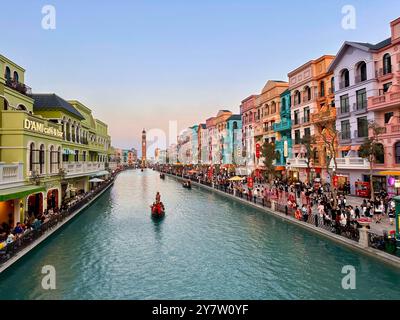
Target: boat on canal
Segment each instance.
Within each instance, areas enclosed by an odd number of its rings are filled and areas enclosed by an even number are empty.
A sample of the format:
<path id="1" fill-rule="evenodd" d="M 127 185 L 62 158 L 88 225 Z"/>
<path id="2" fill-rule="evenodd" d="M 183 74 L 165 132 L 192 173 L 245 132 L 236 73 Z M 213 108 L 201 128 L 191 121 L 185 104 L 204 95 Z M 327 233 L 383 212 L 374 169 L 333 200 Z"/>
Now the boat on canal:
<path id="1" fill-rule="evenodd" d="M 151 206 L 151 216 L 154 218 L 161 218 L 165 216 L 165 209 L 164 205 L 160 202 L 161 203 L 155 203 L 152 205 Z"/>

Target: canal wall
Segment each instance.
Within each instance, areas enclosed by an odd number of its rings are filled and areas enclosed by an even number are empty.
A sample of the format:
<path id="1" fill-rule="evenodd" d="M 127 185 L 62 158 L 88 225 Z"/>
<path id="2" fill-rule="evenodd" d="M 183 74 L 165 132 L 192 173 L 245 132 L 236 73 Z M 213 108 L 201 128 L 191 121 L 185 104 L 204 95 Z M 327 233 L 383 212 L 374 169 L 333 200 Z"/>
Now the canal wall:
<path id="1" fill-rule="evenodd" d="M 192 184 L 217 193 L 226 197 L 242 203 L 246 205 L 267 213 L 276 217 L 282 220 L 293 224 L 310 231 L 318 235 L 329 239 L 354 251 L 370 256 L 396 268 L 400 268 L 400 258 L 382 251 L 369 247 L 362 246 L 357 242 L 315 226 L 311 224 L 305 223 L 285 214 L 266 208 L 258 204 L 250 202 L 246 200 L 205 185 L 192 181 L 191 182 Z M 178 176 L 177 176 L 166 173 L 166 175 L 182 182 L 188 180 Z"/>
<path id="2" fill-rule="evenodd" d="M 13 257 L 0 266 L 0 274 L 20 259 L 27 254 L 41 243 L 57 232 L 88 207 L 91 205 L 108 190 L 113 186 L 114 182 L 113 180 L 112 182 L 99 193 L 95 196 L 87 203 L 73 213 L 60 223 L 53 228 L 49 230 L 41 236 L 35 241 L 20 251 L 16 253 Z"/>

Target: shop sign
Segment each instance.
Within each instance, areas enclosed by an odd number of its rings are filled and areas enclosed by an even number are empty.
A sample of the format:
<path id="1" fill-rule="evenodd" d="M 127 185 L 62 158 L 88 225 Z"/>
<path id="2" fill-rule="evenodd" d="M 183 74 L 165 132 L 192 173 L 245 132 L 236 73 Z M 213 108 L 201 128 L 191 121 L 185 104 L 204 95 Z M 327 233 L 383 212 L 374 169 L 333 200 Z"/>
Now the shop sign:
<path id="1" fill-rule="evenodd" d="M 395 188 L 400 188 L 400 180 L 398 180 L 396 179 L 394 184 Z"/>
<path id="2" fill-rule="evenodd" d="M 338 186 L 338 177 L 336 174 L 333 178 L 333 185 L 336 189 Z"/>
<path id="3" fill-rule="evenodd" d="M 63 137 L 63 132 L 53 127 L 49 127 L 42 123 L 35 121 L 27 119 L 25 119 L 24 122 L 24 129 L 34 132 L 36 132 L 61 138 Z"/>
<path id="4" fill-rule="evenodd" d="M 252 189 L 253 187 L 253 180 L 250 176 L 247 180 L 247 182 L 248 188 Z"/>
<path id="5" fill-rule="evenodd" d="M 261 147 L 259 143 L 257 143 L 256 146 L 256 158 L 260 158 L 260 151 Z"/>

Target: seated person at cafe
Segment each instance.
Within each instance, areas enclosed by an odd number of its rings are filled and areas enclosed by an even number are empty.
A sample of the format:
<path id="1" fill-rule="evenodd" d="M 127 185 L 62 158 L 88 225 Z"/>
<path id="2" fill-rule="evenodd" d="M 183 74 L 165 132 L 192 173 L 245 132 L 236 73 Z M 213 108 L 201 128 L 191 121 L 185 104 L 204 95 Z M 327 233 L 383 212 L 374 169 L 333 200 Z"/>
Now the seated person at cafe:
<path id="1" fill-rule="evenodd" d="M 20 235 L 20 234 L 24 233 L 24 231 L 23 227 L 22 227 L 20 222 L 17 222 L 17 224 L 15 228 L 14 227 L 14 232 L 16 235 Z"/>

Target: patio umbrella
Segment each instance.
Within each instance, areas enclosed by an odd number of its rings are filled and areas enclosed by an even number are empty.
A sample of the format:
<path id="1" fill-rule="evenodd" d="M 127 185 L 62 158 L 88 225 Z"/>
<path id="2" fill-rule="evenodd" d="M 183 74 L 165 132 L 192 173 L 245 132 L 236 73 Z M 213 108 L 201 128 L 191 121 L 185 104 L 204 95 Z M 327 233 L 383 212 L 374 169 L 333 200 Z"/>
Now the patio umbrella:
<path id="1" fill-rule="evenodd" d="M 104 180 L 97 178 L 92 178 L 94 179 L 90 179 L 89 182 L 97 183 L 100 182 L 104 182 Z"/>
<path id="2" fill-rule="evenodd" d="M 244 180 L 244 179 L 238 176 L 236 176 L 231 178 L 230 177 L 229 181 L 240 181 Z"/>

